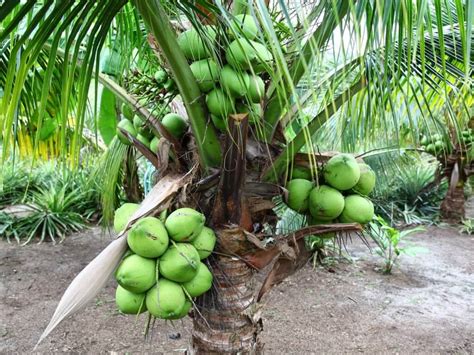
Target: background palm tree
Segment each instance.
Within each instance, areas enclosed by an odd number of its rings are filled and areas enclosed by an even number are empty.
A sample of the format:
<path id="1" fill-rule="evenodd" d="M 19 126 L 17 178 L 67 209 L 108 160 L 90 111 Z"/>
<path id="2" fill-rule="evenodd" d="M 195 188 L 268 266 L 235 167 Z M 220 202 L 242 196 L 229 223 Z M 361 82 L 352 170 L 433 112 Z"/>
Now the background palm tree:
<path id="1" fill-rule="evenodd" d="M 281 232 L 275 247 L 263 247 L 262 237 L 275 234 L 279 216 L 273 212 L 274 203 L 296 163 L 310 167 L 316 177 L 318 166 L 328 157 L 318 153 L 327 149 L 357 151 L 406 142 L 417 144 L 421 131 L 435 130 L 456 140 L 470 118 L 469 106 L 472 102 L 472 38 L 474 15 L 473 3 L 456 0 L 446 1 L 379 0 L 299 2 L 239 1 L 230 2 L 214 1 L 98 1 L 78 0 L 70 2 L 29 0 L 5 2 L 0 9 L 2 28 L 0 35 L 0 82 L 3 92 L 0 121 L 3 143 L 2 162 L 14 153 L 18 144 L 19 126 L 35 127 L 29 131 L 34 149 L 38 149 L 41 129 L 53 116 L 57 128 L 58 144 L 65 162 L 77 167 L 85 130 L 105 132 L 109 124 L 90 99 L 90 87 L 105 86 L 117 101 L 131 105 L 155 133 L 159 133 L 171 154 L 154 154 L 137 140 L 133 140 L 134 149 L 128 148 L 129 161 L 137 150 L 159 169 L 157 185 L 176 186 L 170 192 L 174 197 L 185 183 L 189 185 L 187 199 L 156 198 L 164 204 L 144 208 L 145 214 L 158 213 L 169 206 L 192 205 L 204 212 L 219 237 L 219 252 L 210 261 L 216 280 L 213 291 L 200 298 L 195 306 L 193 345 L 198 352 L 258 352 L 261 348 L 258 335 L 262 328 L 258 301 L 274 285 L 304 265 L 311 254 L 304 249 L 303 236 L 337 230 L 357 230 L 361 227 L 354 224 L 304 227 L 304 221 Z M 193 26 L 212 52 L 211 56 L 221 63 L 235 13 L 245 12 L 258 23 L 258 38 L 271 52 L 272 61 L 265 63 L 265 96 L 262 100 L 263 117 L 251 126 L 245 114 L 229 115 L 226 130 L 219 132 L 212 124 L 202 94 L 176 38 L 178 32 Z M 191 132 L 181 140 L 174 138 L 159 121 L 160 115 L 132 93 L 126 82 L 138 67 L 144 75 L 163 66 L 174 80 L 177 90 L 169 95 L 174 110 L 187 115 Z M 109 142 L 103 171 L 115 178 L 108 179 L 107 196 L 112 194 L 127 150 L 115 138 Z M 263 285 L 252 283 L 254 272 L 266 269 Z M 204 29 L 205 24 L 216 25 L 218 38 L 215 42 Z M 119 250 L 108 262 L 112 266 L 122 257 L 124 245 L 117 243 Z M 104 48 L 108 48 L 112 70 L 103 69 Z M 249 233 L 261 238 L 249 240 Z M 103 95 L 103 105 L 110 104 Z"/>

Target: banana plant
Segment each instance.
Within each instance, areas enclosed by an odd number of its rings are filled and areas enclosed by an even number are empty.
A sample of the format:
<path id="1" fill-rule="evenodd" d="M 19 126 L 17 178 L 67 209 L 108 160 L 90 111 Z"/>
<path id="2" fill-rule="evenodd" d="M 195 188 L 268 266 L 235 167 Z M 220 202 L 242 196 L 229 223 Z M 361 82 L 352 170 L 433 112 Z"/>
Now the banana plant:
<path id="1" fill-rule="evenodd" d="M 216 276 L 213 292 L 196 299 L 192 347 L 198 353 L 259 353 L 262 347 L 259 335 L 262 329 L 260 301 L 271 288 L 305 265 L 311 256 L 304 243 L 304 236 L 341 232 L 358 232 L 363 228 L 355 222 L 308 226 L 304 218 L 298 223 L 287 223 L 275 213 L 275 198 L 280 198 L 292 169 L 299 164 L 307 165 L 314 177 L 329 155 L 319 152 L 328 143 L 320 139 L 328 128 L 336 141 L 342 137 L 342 146 L 351 140 L 357 143 L 382 131 L 394 139 L 400 135 L 399 124 L 393 120 L 403 106 L 410 121 L 412 109 L 421 111 L 423 121 L 439 122 L 438 113 L 430 109 L 431 92 L 444 99 L 448 120 L 456 119 L 447 99 L 453 92 L 460 98 L 472 87 L 473 5 L 459 0 L 431 1 L 334 0 L 330 2 L 270 1 L 227 1 L 105 0 L 98 2 L 78 0 L 72 2 L 27 0 L 6 2 L 0 9 L 0 20 L 5 24 L 0 35 L 1 53 L 0 81 L 4 92 L 0 109 L 0 130 L 3 140 L 3 160 L 15 152 L 19 112 L 27 112 L 28 107 L 38 108 L 38 123 L 44 120 L 48 95 L 59 98 L 58 111 L 63 152 L 69 145 L 71 158 L 76 160 L 83 140 L 79 138 L 84 129 L 97 123 L 87 113 L 88 89 L 100 81 L 145 120 L 147 127 L 161 137 L 160 150 L 156 153 L 126 130 L 119 129 L 118 135 L 160 169 L 156 185 L 129 223 L 144 215 L 157 214 L 168 208 L 188 206 L 201 210 L 217 234 L 219 253 L 213 256 L 210 267 Z M 178 96 L 169 106 L 186 118 L 190 129 L 177 136 L 158 114 L 149 111 L 129 92 L 120 76 L 114 81 L 98 75 L 102 47 L 112 37 L 124 44 L 118 47 L 123 69 L 132 63 L 130 57 L 151 52 L 155 61 L 175 83 Z M 126 251 L 123 233 L 86 268 L 69 287 L 42 339 L 67 316 L 85 304 L 98 292 Z M 24 88 L 31 83 L 30 73 L 37 71 L 41 66 L 46 74 L 39 76 L 41 90 L 25 93 Z M 67 138 L 65 131 L 69 114 L 74 114 L 73 137 Z M 254 274 L 265 271 L 262 284 L 252 283 Z M 52 86 L 52 73 L 58 73 L 59 86 Z M 112 154 L 108 157 L 123 159 L 123 154 Z M 121 146 L 115 138 L 110 147 Z M 417 131 L 412 128 L 410 134 L 417 138 Z M 106 163 L 117 168 L 120 164 Z"/>

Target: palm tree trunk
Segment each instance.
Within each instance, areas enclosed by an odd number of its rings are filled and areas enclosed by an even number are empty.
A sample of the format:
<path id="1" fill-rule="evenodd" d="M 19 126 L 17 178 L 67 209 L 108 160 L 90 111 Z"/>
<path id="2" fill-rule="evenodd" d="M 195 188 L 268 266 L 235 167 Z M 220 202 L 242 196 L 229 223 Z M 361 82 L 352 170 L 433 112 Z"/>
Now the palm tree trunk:
<path id="1" fill-rule="evenodd" d="M 255 309 L 255 289 L 253 281 L 253 271 L 246 263 L 236 256 L 245 254 L 249 249 L 249 244 L 244 230 L 251 230 L 252 223 L 245 200 L 242 195 L 246 173 L 246 141 L 248 125 L 248 120 L 246 116 L 229 118 L 229 134 L 226 141 L 226 155 L 223 161 L 221 178 L 212 214 L 212 223 L 216 227 L 218 240 L 217 252 L 210 261 L 210 267 L 214 276 L 214 286 L 212 291 L 199 299 L 196 304 L 197 308 L 194 319 L 193 340 L 193 350 L 199 354 L 234 354 L 238 353 L 249 354 L 257 353 L 262 349 L 258 337 L 262 327 L 260 318 Z"/>
<path id="2" fill-rule="evenodd" d="M 194 352 L 198 354 L 251 354 L 260 353 L 262 346 L 258 337 L 262 327 L 261 319 L 255 309 L 255 289 L 253 281 L 253 272 L 246 264 L 239 259 L 222 255 L 218 255 L 211 260 L 211 268 L 214 275 L 214 285 L 212 292 L 197 300 L 197 310 L 194 316 L 192 342 Z M 243 233 L 228 231 L 219 234 L 219 238 L 236 238 L 245 237 Z"/>

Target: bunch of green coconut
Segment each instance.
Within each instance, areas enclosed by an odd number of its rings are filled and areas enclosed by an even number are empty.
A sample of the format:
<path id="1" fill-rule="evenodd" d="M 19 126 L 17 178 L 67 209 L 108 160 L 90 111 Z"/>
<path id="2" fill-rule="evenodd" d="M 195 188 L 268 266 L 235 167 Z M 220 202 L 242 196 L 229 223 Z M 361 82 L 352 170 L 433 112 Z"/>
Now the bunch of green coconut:
<path id="1" fill-rule="evenodd" d="M 448 153 L 451 151 L 451 143 L 447 140 L 440 134 L 435 134 L 431 135 L 423 135 L 420 141 L 421 146 L 423 147 L 426 152 L 435 156 Z"/>
<path id="2" fill-rule="evenodd" d="M 164 69 L 161 68 L 153 74 L 148 74 L 142 73 L 137 70 L 131 71 L 130 75 L 125 77 L 125 86 L 128 92 L 139 97 L 156 97 L 159 95 L 164 95 L 168 94 L 171 96 L 177 94 L 175 82 Z"/>
<path id="3" fill-rule="evenodd" d="M 233 17 L 228 30 L 218 36 L 217 29 L 211 25 L 206 26 L 199 32 L 195 29 L 189 29 L 179 35 L 178 43 L 185 56 L 189 61 L 191 70 L 202 93 L 206 93 L 206 103 L 214 126 L 222 131 L 226 130 L 228 114 L 249 113 L 249 123 L 254 124 L 259 121 L 263 113 L 261 103 L 265 90 L 265 83 L 261 76 L 273 59 L 272 54 L 265 45 L 257 41 L 258 26 L 254 19 L 248 14 L 240 14 Z M 226 43 L 224 58 L 214 58 L 210 48 L 215 46 L 216 40 Z"/>
<path id="4" fill-rule="evenodd" d="M 290 208 L 301 214 L 307 214 L 307 218 L 310 225 L 341 223 L 356 223 L 365 224 L 371 221 L 374 215 L 374 206 L 368 196 L 375 187 L 376 177 L 372 169 L 367 165 L 357 161 L 351 154 L 338 154 L 329 159 L 323 169 L 323 176 L 316 182 L 312 180 L 310 170 L 306 168 L 298 168 L 293 171 L 292 178 L 287 184 L 288 195 L 287 203 Z M 334 237 L 336 233 L 330 233 L 320 236 L 330 238 Z"/>
<path id="5" fill-rule="evenodd" d="M 148 122 L 138 115 L 134 113 L 133 109 L 124 102 L 121 109 L 122 113 L 122 120 L 118 123 L 116 133 L 118 138 L 123 144 L 132 145 L 133 142 L 121 131 L 123 130 L 143 144 L 146 147 L 156 154 L 158 153 L 159 141 L 160 137 L 151 130 Z M 178 114 L 169 112 L 169 108 L 163 108 L 160 112 L 166 113 L 161 119 L 161 123 L 176 139 L 181 139 L 188 127 L 188 124 L 186 120 Z M 139 102 L 142 106 L 146 106 L 146 102 Z"/>
<path id="6" fill-rule="evenodd" d="M 216 242 L 216 236 L 212 229 L 205 226 L 205 216 L 194 209 L 188 208 L 181 208 L 172 212 L 163 223 L 161 219 L 153 217 L 143 217 L 136 221 L 127 232 L 128 251 L 115 271 L 115 276 L 119 285 L 116 290 L 116 305 L 121 313 L 137 315 L 146 311 L 156 318 L 171 320 L 183 318 L 188 314 L 193 304 L 192 300 L 208 291 L 212 285 L 213 275 L 203 261 L 212 253 Z M 138 208 L 137 204 L 127 203 L 116 210 L 114 220 L 114 228 L 118 233 L 125 228 L 130 218 Z"/>

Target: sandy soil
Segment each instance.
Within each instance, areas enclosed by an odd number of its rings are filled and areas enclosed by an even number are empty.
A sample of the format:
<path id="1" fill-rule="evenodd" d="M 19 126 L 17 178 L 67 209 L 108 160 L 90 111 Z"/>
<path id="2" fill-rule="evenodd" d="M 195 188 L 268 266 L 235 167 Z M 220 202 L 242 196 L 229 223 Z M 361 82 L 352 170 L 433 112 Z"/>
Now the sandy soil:
<path id="1" fill-rule="evenodd" d="M 474 236 L 461 235 L 454 228 L 431 228 L 410 238 L 413 244 L 427 248 L 428 252 L 415 257 L 401 256 L 401 266 L 390 276 L 379 272 L 380 259 L 371 253 L 359 240 L 348 246 L 352 260 L 314 269 L 309 265 L 274 289 L 265 300 L 263 341 L 267 353 L 416 353 L 441 353 L 468 354 L 474 352 Z M 78 272 L 110 241 L 110 237 L 101 236 L 99 230 L 93 229 L 69 238 L 61 245 L 41 244 L 22 247 L 0 241 L 0 353 L 30 352 L 53 312 L 65 288 Z M 63 323 L 37 349 L 41 352 L 107 353 L 144 352 L 152 353 L 182 351 L 189 343 L 190 320 L 171 325 L 160 321 L 156 323 L 150 339 L 143 340 L 146 317 L 125 317 L 114 310 L 114 281 L 110 280 L 106 287 L 86 309 Z"/>

